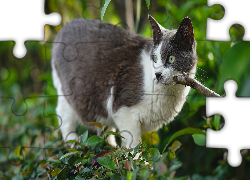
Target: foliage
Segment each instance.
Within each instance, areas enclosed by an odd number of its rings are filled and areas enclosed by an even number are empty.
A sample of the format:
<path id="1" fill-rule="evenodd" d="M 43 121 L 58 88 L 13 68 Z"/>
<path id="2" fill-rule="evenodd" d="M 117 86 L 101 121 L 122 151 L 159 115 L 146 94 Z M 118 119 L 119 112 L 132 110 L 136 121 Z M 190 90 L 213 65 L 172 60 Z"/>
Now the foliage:
<path id="1" fill-rule="evenodd" d="M 79 141 L 71 140 L 67 142 L 59 145 L 62 146 L 70 146 L 74 145 L 75 148 L 58 149 L 58 151 L 53 151 L 55 155 L 49 158 L 40 160 L 34 168 L 34 164 L 27 164 L 21 171 L 21 175 L 16 176 L 16 178 L 33 179 L 41 178 L 44 179 L 58 179 L 62 180 L 71 179 L 113 179 L 162 179 L 171 178 L 173 179 L 177 170 L 182 167 L 182 163 L 178 159 L 175 153 L 181 148 L 181 144 L 179 141 L 175 140 L 165 153 L 161 154 L 157 148 L 149 148 L 147 141 L 139 142 L 137 146 L 133 149 L 128 149 L 124 147 L 113 147 L 108 144 L 107 138 L 110 134 L 105 127 L 101 126 L 102 128 L 103 139 L 95 135 L 88 137 L 88 131 L 85 131 L 81 136 Z M 184 135 L 186 134 L 201 135 L 196 133 L 202 133 L 195 129 L 189 129 L 176 133 Z M 178 137 L 174 133 L 168 142 Z M 187 176 L 177 178 L 186 180 Z M 121 137 L 118 133 L 114 133 L 117 137 Z M 94 124 L 99 127 L 100 127 L 100 124 Z M 40 173 L 33 173 L 38 172 Z"/>
<path id="2" fill-rule="evenodd" d="M 205 147 L 205 138 L 204 129 L 211 128 L 216 131 L 220 130 L 226 120 L 221 116 L 206 117 L 206 98 L 191 90 L 182 110 L 172 123 L 168 124 L 157 131 L 142 135 L 143 140 L 135 150 L 142 152 L 141 159 L 133 160 L 134 155 L 128 149 L 108 146 L 105 139 L 89 135 L 82 126 L 78 126 L 77 133 L 82 135 L 79 141 L 75 142 L 77 148 L 68 148 L 72 143 L 63 143 L 55 110 L 57 97 L 52 81 L 50 64 L 52 43 L 59 29 L 73 18 L 100 19 L 105 0 L 97 1 L 92 0 L 74 1 L 59 0 L 51 1 L 45 0 L 45 13 L 58 12 L 62 15 L 62 24 L 56 27 L 45 25 L 45 43 L 27 41 L 25 44 L 28 50 L 27 56 L 23 59 L 12 60 L 13 42 L 0 42 L 0 148 L 0 179 L 32 179 L 46 177 L 65 179 L 70 173 L 74 177 L 88 178 L 86 177 L 98 178 L 110 175 L 114 178 L 117 176 L 129 179 L 137 178 L 146 179 L 161 177 L 168 178 L 213 179 L 250 179 L 250 173 L 247 169 L 250 165 L 250 157 L 243 158 L 241 166 L 234 168 L 227 164 L 226 149 L 209 149 Z M 145 37 L 151 37 L 152 33 L 147 18 L 150 13 L 162 26 L 168 29 L 176 29 L 183 18 L 187 16 L 191 18 L 194 28 L 194 33 L 197 44 L 198 65 L 196 79 L 219 94 L 224 95 L 223 84 L 226 79 L 233 78 L 238 82 L 237 96 L 250 96 L 250 71 L 248 70 L 250 53 L 249 48 L 249 43 L 241 41 L 245 31 L 240 25 L 233 25 L 229 31 L 231 40 L 227 42 L 206 41 L 206 26 L 207 18 L 219 19 L 223 17 L 224 11 L 222 7 L 217 5 L 208 8 L 206 0 L 182 0 L 178 1 L 172 0 L 164 1 L 156 0 L 152 1 L 141 1 L 140 21 L 138 23 L 138 33 Z M 127 29 L 125 12 L 124 1 L 112 0 L 108 5 L 102 20 Z M 200 129 L 204 134 L 192 133 L 188 135 L 175 136 L 187 128 Z M 97 161 L 92 167 L 93 159 Z M 148 160 L 149 166 L 143 163 Z M 41 67 L 39 71 L 34 68 Z M 146 147 L 145 139 L 148 143 Z M 104 158 L 102 153 L 106 154 Z"/>

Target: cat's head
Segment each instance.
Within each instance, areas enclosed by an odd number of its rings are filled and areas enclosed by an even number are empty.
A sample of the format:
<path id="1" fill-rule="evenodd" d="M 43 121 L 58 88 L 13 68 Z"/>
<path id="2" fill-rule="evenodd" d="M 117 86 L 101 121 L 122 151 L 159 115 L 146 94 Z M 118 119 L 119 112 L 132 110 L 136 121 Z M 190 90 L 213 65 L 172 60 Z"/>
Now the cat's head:
<path id="1" fill-rule="evenodd" d="M 153 48 L 151 52 L 151 59 L 154 63 L 153 62 L 154 72 L 155 78 L 157 79 L 157 83 L 164 84 L 162 85 L 167 85 L 173 82 L 173 76 L 178 75 L 185 73 L 195 73 L 196 65 L 197 61 L 196 48 L 196 42 L 194 38 L 193 28 L 191 20 L 187 17 L 183 19 L 179 26 L 177 30 L 170 30 L 166 29 L 159 24 L 153 17 L 149 15 L 148 17 L 153 31 L 153 44 L 154 42 Z"/>

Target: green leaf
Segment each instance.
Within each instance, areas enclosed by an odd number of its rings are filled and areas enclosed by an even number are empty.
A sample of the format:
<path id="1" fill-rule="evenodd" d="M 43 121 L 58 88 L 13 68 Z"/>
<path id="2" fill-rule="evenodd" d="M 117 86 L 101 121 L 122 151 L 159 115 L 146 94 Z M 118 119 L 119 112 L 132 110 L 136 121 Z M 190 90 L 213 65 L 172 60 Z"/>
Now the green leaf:
<path id="1" fill-rule="evenodd" d="M 80 143 L 76 140 L 69 140 L 65 142 L 68 143 L 78 143 L 76 144 Z"/>
<path id="2" fill-rule="evenodd" d="M 22 146 L 20 145 L 14 150 L 14 154 L 15 156 L 19 156 L 21 154 L 21 150 Z"/>
<path id="3" fill-rule="evenodd" d="M 150 3 L 150 0 L 145 0 L 146 3 L 149 10 Z"/>
<path id="4" fill-rule="evenodd" d="M 128 152 L 132 152 L 134 150 L 132 149 L 127 149 L 124 151 Z"/>
<path id="5" fill-rule="evenodd" d="M 171 163 L 172 164 L 168 170 L 169 173 L 178 169 L 183 165 L 182 162 L 176 161 L 173 160 Z"/>
<path id="6" fill-rule="evenodd" d="M 222 91 L 223 89 L 224 82 L 229 79 L 233 79 L 237 81 L 240 89 L 240 84 L 242 83 L 242 79 L 244 75 L 245 74 L 241 72 L 248 72 L 249 68 L 249 66 L 250 60 L 249 62 L 250 53 L 249 48 L 250 50 L 250 42 L 241 41 L 241 42 L 236 43 L 235 45 L 228 49 L 228 50 L 223 57 L 219 76 L 218 77 L 218 84 L 217 89 L 218 87 L 218 92 Z"/>
<path id="7" fill-rule="evenodd" d="M 84 132 L 80 139 L 80 144 L 81 146 L 85 146 L 86 143 L 88 138 L 88 130 Z"/>
<path id="8" fill-rule="evenodd" d="M 57 179 L 64 180 L 66 180 L 67 176 L 66 178 L 67 168 L 68 167 L 64 167 L 59 173 L 57 176 Z"/>
<path id="9" fill-rule="evenodd" d="M 74 149 L 67 149 L 67 151 L 74 152 L 78 152 L 78 150 Z"/>
<path id="10" fill-rule="evenodd" d="M 163 154 L 165 150 L 168 145 L 176 138 L 183 135 L 190 134 L 204 134 L 204 135 L 206 134 L 205 131 L 204 131 L 200 129 L 189 127 L 190 128 L 186 128 L 179 131 L 173 134 L 170 138 L 168 142 L 165 146 L 162 152 Z"/>
<path id="11" fill-rule="evenodd" d="M 193 134 L 192 136 L 194 140 L 195 143 L 200 146 L 205 146 L 206 144 L 206 135 L 202 134 Z"/>
<path id="12" fill-rule="evenodd" d="M 61 156 L 60 160 L 62 160 L 62 159 L 74 154 L 81 154 L 77 151 L 73 152 L 71 152 L 64 154 L 66 155 Z"/>
<path id="13" fill-rule="evenodd" d="M 88 153 L 84 154 L 84 158 L 86 158 L 90 156 L 92 154 L 94 154 L 94 152 L 86 152 Z"/>
<path id="14" fill-rule="evenodd" d="M 57 169 L 53 170 L 50 174 L 53 176 L 55 176 L 60 172 L 60 168 L 55 168 Z"/>
<path id="15" fill-rule="evenodd" d="M 147 169 L 141 169 L 140 172 L 142 179 L 145 180 L 149 179 L 150 173 L 151 172 Z"/>
<path id="16" fill-rule="evenodd" d="M 105 0 L 105 2 L 101 12 L 101 21 L 102 21 L 106 10 L 108 5 L 109 4 L 111 0 Z"/>
<path id="17" fill-rule="evenodd" d="M 59 160 L 49 159 L 51 160 L 44 160 L 47 162 L 58 164 L 59 164 L 63 163 Z"/>
<path id="18" fill-rule="evenodd" d="M 149 150 L 151 155 L 152 161 L 157 162 L 155 161 L 159 161 L 160 157 L 160 153 L 158 149 L 154 148 L 150 148 Z"/>
<path id="19" fill-rule="evenodd" d="M 90 169 L 86 167 L 87 168 L 83 168 L 81 171 L 80 169 L 80 173 L 87 173 L 91 171 Z"/>
<path id="20" fill-rule="evenodd" d="M 179 141 L 175 140 L 172 144 L 170 148 L 168 149 L 170 149 L 172 153 L 179 149 L 181 147 L 181 143 Z"/>
<path id="21" fill-rule="evenodd" d="M 88 138 L 86 146 L 94 146 L 102 142 L 104 142 L 104 140 L 98 136 L 96 135 L 94 135 Z"/>
<path id="22" fill-rule="evenodd" d="M 114 180 L 119 179 L 120 179 L 120 174 L 118 173 L 113 173 L 108 176 L 112 179 L 116 179 Z"/>
<path id="23" fill-rule="evenodd" d="M 60 159 L 63 155 L 62 151 L 60 151 L 58 155 L 58 159 Z"/>
<path id="24" fill-rule="evenodd" d="M 127 177 L 126 175 L 127 179 L 128 180 L 132 180 L 133 173 L 131 171 L 127 171 Z"/>
<path id="25" fill-rule="evenodd" d="M 82 159 L 81 163 L 82 163 L 83 166 L 87 161 L 89 159 Z"/>
<path id="26" fill-rule="evenodd" d="M 218 115 L 214 115 L 214 126 L 216 130 L 219 130 L 220 122 L 220 117 L 222 116 Z"/>
<path id="27" fill-rule="evenodd" d="M 106 168 L 111 170 L 115 170 L 116 169 L 116 165 L 114 161 L 108 157 L 103 157 L 105 158 L 101 157 L 98 157 L 97 160 L 97 162 Z"/>
<path id="28" fill-rule="evenodd" d="M 171 162 L 174 158 L 175 159 L 176 156 L 172 153 L 170 151 L 169 153 L 168 157 L 169 155 L 169 159 Z"/>
<path id="29" fill-rule="evenodd" d="M 42 160 L 41 161 L 40 159 L 39 164 L 41 163 L 45 163 L 48 162 L 44 159 Z"/>
<path id="30" fill-rule="evenodd" d="M 168 154 L 168 152 L 164 152 L 166 153 L 162 154 L 162 156 L 160 160 L 160 161 L 164 161 Z"/>
<path id="31" fill-rule="evenodd" d="M 146 140 L 142 142 L 142 147 L 145 148 L 149 145 L 148 144 L 147 140 Z"/>
<path id="32" fill-rule="evenodd" d="M 141 143 L 139 143 L 134 149 L 134 155 L 136 155 L 136 154 L 140 149 Z"/>
<path id="33" fill-rule="evenodd" d="M 73 179 L 76 180 L 85 180 L 87 179 L 83 178 L 79 175 L 78 175 Z"/>
<path id="34" fill-rule="evenodd" d="M 108 128 L 108 126 L 105 126 L 103 131 L 106 132 Z"/>
<path id="35" fill-rule="evenodd" d="M 103 157 L 107 155 L 107 153 L 112 153 L 112 151 L 110 150 L 106 150 L 104 151 L 103 151 L 97 154 L 96 155 L 93 159 L 92 162 L 91 168 L 94 166 L 97 161 L 98 156 L 99 157 Z"/>
<path id="36" fill-rule="evenodd" d="M 141 136 L 143 140 L 147 140 L 148 142 L 148 144 L 153 145 L 154 145 L 160 142 L 160 139 L 157 132 L 153 131 L 154 132 L 143 133 Z"/>
<path id="37" fill-rule="evenodd" d="M 138 166 L 135 166 L 134 171 L 129 171 L 133 173 L 132 180 L 136 180 L 137 178 L 137 174 L 140 169 Z"/>
<path id="38" fill-rule="evenodd" d="M 112 131 L 107 131 L 106 134 L 107 136 L 111 134 L 121 138 L 122 138 L 126 139 L 124 137 L 117 133 Z"/>

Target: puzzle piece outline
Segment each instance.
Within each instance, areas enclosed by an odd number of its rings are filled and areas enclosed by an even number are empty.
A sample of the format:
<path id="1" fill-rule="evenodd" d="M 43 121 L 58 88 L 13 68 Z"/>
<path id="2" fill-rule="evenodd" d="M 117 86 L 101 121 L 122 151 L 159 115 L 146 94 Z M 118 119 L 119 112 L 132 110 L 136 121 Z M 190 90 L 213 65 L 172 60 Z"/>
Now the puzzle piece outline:
<path id="1" fill-rule="evenodd" d="M 219 4 L 224 7 L 225 11 L 224 17 L 219 20 L 214 20 L 210 18 L 207 19 L 207 28 L 208 26 L 206 37 L 207 40 L 211 40 L 228 41 L 230 40 L 229 31 L 230 27 L 234 24 L 238 24 L 242 25 L 245 29 L 245 33 L 243 39 L 243 41 L 248 41 L 250 40 L 250 36 L 249 32 L 250 28 L 247 17 L 249 17 L 244 13 L 248 12 L 247 10 L 247 6 L 241 5 L 247 2 L 245 0 L 241 0 L 236 3 L 231 0 L 230 1 L 222 0 L 207 0 L 208 6 L 212 7 L 214 5 Z M 233 12 L 237 11 L 237 13 Z"/>
<path id="2" fill-rule="evenodd" d="M 210 129 L 207 129 L 207 140 L 206 147 L 211 148 L 211 147 L 216 148 L 214 147 L 221 148 L 227 148 L 229 153 L 228 154 L 228 161 L 231 166 L 236 167 L 240 165 L 242 161 L 242 158 L 240 152 L 241 149 L 246 149 L 250 148 L 250 144 L 247 148 L 246 141 L 243 137 L 248 133 L 247 128 L 249 123 L 247 123 L 242 120 L 245 116 L 243 116 L 244 112 L 248 114 L 247 108 L 250 103 L 248 98 L 236 98 L 235 94 L 238 88 L 237 83 L 233 80 L 229 80 L 224 83 L 224 88 L 226 92 L 226 97 L 220 97 L 216 98 L 208 97 L 206 99 L 206 110 L 207 118 L 213 114 L 222 114 L 226 121 L 224 127 L 218 131 L 214 131 Z M 236 140 L 237 136 L 231 131 L 237 129 L 241 129 L 240 134 L 241 140 Z M 237 107 L 241 107 L 240 109 L 240 113 L 234 113 Z M 225 113 L 225 108 L 221 109 L 220 107 L 226 107 L 230 110 Z M 242 124 L 245 123 L 245 126 L 241 126 L 237 127 L 238 124 Z M 237 123 L 233 123 L 233 119 L 236 120 L 237 118 Z M 241 114 L 241 118 L 239 118 L 239 114 Z"/>
<path id="3" fill-rule="evenodd" d="M 40 30 L 41 30 L 36 23 L 40 22 L 44 25 L 45 24 L 49 24 L 56 25 L 60 24 L 61 19 L 58 13 L 53 13 L 49 15 L 46 15 L 43 11 L 44 8 L 40 8 L 40 7 L 44 7 L 44 0 L 35 1 L 29 0 L 21 1 L 23 2 L 16 0 L 5 1 L 5 7 L 2 8 L 1 12 L 4 14 L 0 15 L 3 17 L 7 15 L 11 19 L 10 24 L 8 19 L 6 18 L 2 18 L 1 21 L 5 21 L 0 23 L 3 24 L 8 24 L 4 26 L 3 25 L 2 31 L 3 31 L 0 36 L 1 41 L 2 40 L 10 40 L 15 39 L 16 41 L 13 51 L 14 55 L 19 58 L 21 58 L 25 56 L 27 50 L 25 47 L 24 43 L 25 39 L 29 38 L 39 40 L 43 40 L 44 38 L 44 29 L 43 27 L 41 32 Z M 39 16 L 30 16 L 25 13 L 28 13 L 28 11 L 24 11 L 20 8 L 22 5 L 31 6 L 34 8 L 31 8 L 33 14 L 34 13 L 38 15 Z M 33 29 L 33 32 L 31 29 L 29 32 L 29 28 L 22 28 L 27 26 L 28 25 L 27 20 L 31 20 L 34 17 L 39 18 L 35 20 L 33 19 L 32 27 L 31 25 L 30 29 L 34 28 Z M 23 35 L 21 39 L 19 35 L 15 35 L 16 28 L 16 24 L 18 24 L 19 29 L 18 29 L 20 34 L 21 31 Z M 8 13 L 8 9 L 11 9 L 17 13 L 18 13 L 18 16 L 14 16 Z M 21 24 L 18 23 L 25 23 L 25 25 Z M 22 19 L 24 19 L 27 21 L 22 21 Z M 16 18 L 20 18 L 19 20 Z M 12 5 L 15 4 L 15 6 Z M 12 22 L 15 21 L 15 23 Z M 41 23 L 40 26 L 41 28 Z"/>

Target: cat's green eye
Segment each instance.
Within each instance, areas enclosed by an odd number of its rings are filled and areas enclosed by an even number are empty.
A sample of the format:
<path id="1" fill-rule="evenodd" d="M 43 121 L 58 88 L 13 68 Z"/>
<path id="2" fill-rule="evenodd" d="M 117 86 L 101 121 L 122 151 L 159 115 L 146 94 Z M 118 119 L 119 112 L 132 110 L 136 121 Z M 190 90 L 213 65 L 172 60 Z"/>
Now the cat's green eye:
<path id="1" fill-rule="evenodd" d="M 153 60 L 156 64 L 157 62 L 157 56 L 155 55 L 153 55 Z"/>
<path id="2" fill-rule="evenodd" d="M 175 61 L 175 56 L 170 56 L 169 58 L 169 62 L 172 63 Z"/>

